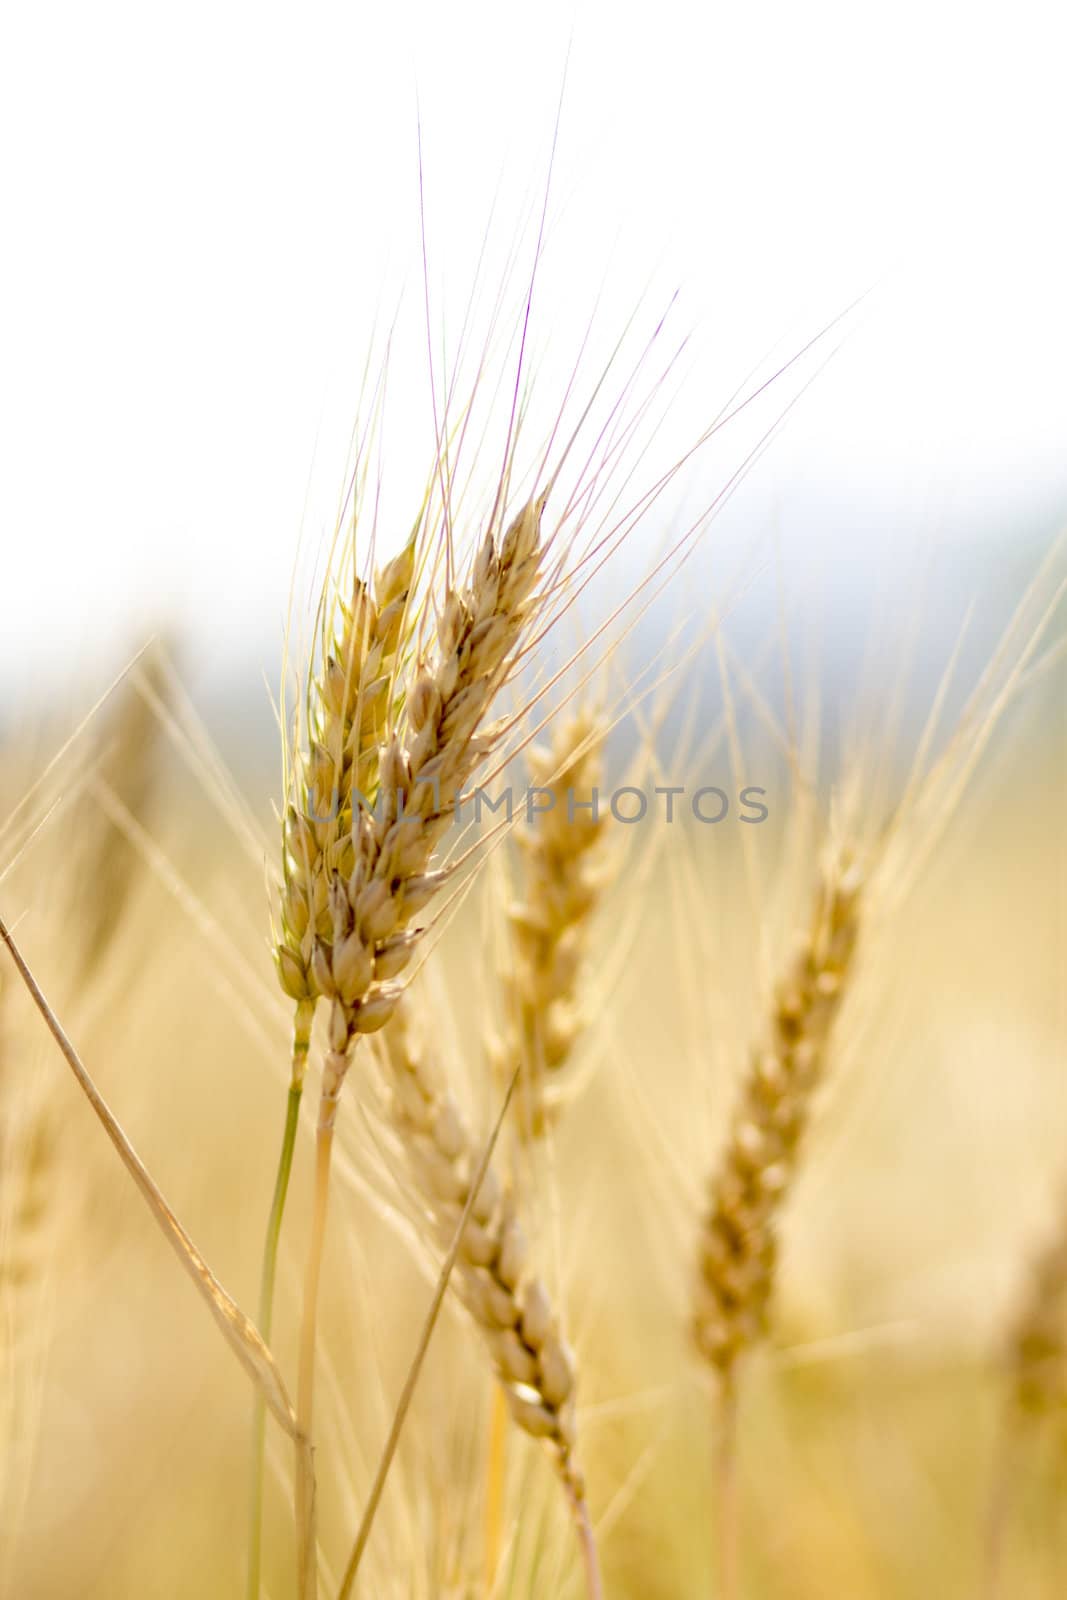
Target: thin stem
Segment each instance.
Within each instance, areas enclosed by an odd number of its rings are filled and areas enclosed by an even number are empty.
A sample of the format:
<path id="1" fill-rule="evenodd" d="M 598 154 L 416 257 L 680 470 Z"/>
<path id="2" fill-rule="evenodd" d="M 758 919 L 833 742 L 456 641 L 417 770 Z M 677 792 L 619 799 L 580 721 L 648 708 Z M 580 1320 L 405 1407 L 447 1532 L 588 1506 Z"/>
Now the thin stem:
<path id="1" fill-rule="evenodd" d="M 485 1520 L 485 1583 L 487 1596 L 494 1594 L 501 1553 L 508 1428 L 507 1404 L 501 1386 L 494 1381 L 490 1425 L 486 1487 Z"/>
<path id="2" fill-rule="evenodd" d="M 258 1324 L 265 1341 L 270 1342 L 279 1243 L 293 1159 L 314 1008 L 313 1002 L 301 1002 L 297 1005 L 293 1037 L 291 1075 L 283 1137 L 263 1248 L 258 1316 Z M 253 1408 L 250 1475 L 247 1568 L 247 1600 L 259 1600 L 260 1588 L 266 1417 L 265 1402 L 257 1392 Z"/>
<path id="3" fill-rule="evenodd" d="M 588 1600 L 603 1600 L 603 1589 L 598 1552 L 587 1501 L 573 1494 L 572 1500 L 583 1564 Z"/>
<path id="4" fill-rule="evenodd" d="M 518 1073 L 517 1069 L 511 1078 L 490 1137 L 483 1151 L 477 1171 L 470 1185 L 463 1210 L 438 1276 L 434 1294 L 423 1322 L 415 1352 L 404 1383 L 336 1600 L 350 1600 L 358 1572 L 416 1387 L 472 1211 L 483 1182 L 515 1089 Z"/>
<path id="5" fill-rule="evenodd" d="M 254 1383 L 261 1389 L 274 1415 L 292 1437 L 296 1431 L 296 1420 L 280 1371 L 259 1331 L 222 1286 L 162 1194 L 97 1087 L 7 929 L 0 918 L 0 943 L 6 945 L 25 985 L 92 1108 L 160 1228 L 210 1310 L 220 1330 Z"/>
<path id="6" fill-rule="evenodd" d="M 332 1052 L 326 1059 L 317 1130 L 314 1206 L 306 1269 L 298 1378 L 295 1501 L 298 1571 L 298 1594 L 301 1600 L 317 1600 L 316 1502 L 313 1441 L 313 1412 L 319 1288 L 328 1213 L 330 1172 L 337 1101 L 348 1064 L 347 1057 Z"/>
<path id="7" fill-rule="evenodd" d="M 736 1442 L 737 1396 L 733 1376 L 724 1379 L 720 1402 L 718 1435 L 715 1453 L 715 1483 L 716 1501 L 714 1521 L 717 1531 L 716 1557 L 718 1572 L 717 1600 L 738 1600 L 738 1551 L 739 1517 L 736 1460 Z"/>

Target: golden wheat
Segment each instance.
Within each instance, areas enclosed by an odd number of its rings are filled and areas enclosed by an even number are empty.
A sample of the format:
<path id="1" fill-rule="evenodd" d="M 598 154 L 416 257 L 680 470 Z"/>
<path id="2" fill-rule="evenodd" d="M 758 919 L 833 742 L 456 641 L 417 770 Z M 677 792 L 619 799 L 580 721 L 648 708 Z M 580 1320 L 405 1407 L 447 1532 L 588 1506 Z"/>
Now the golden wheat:
<path id="1" fill-rule="evenodd" d="M 349 809 L 350 830 L 324 884 L 326 903 L 311 938 L 308 968 L 300 973 L 301 998 L 325 997 L 330 1001 L 329 1048 L 324 1079 L 324 1105 L 336 1103 L 354 1039 L 385 1024 L 400 998 L 395 981 L 411 959 L 415 943 L 407 931 L 411 920 L 429 904 L 444 878 L 428 871 L 435 847 L 452 823 L 455 802 L 477 766 L 493 749 L 493 735 L 478 731 L 498 690 L 502 687 L 532 612 L 540 558 L 539 537 L 542 501 L 525 505 L 498 544 L 491 532 L 481 547 L 468 585 L 447 592 L 438 619 L 436 645 L 430 658 L 415 661 L 405 687 L 403 722 L 380 751 L 376 805 Z M 306 829 L 301 828 L 298 849 L 303 853 Z"/>
<path id="2" fill-rule="evenodd" d="M 376 804 L 373 811 L 355 805 L 351 821 L 352 869 L 346 878 L 334 869 L 328 888 L 331 940 L 313 939 L 309 988 L 329 999 L 328 1049 L 324 1064 L 317 1133 L 316 1202 L 306 1268 L 298 1404 L 303 1447 L 298 1450 L 296 1507 L 302 1592 L 312 1598 L 316 1592 L 315 1495 L 310 1456 L 316 1311 L 325 1226 L 334 1119 L 353 1047 L 359 1036 L 380 1029 L 395 1011 L 402 990 L 395 981 L 412 957 L 416 937 L 408 925 L 431 901 L 447 874 L 429 871 L 434 848 L 452 824 L 455 804 L 472 773 L 496 745 L 496 734 L 481 727 L 491 704 L 507 678 L 536 609 L 541 556 L 540 527 L 544 499 L 529 500 L 500 537 L 491 526 L 475 558 L 469 579 L 461 588 L 450 584 L 440 603 L 433 647 L 417 655 L 406 672 L 402 725 L 394 728 L 379 754 Z"/>
<path id="3" fill-rule="evenodd" d="M 532 1272 L 528 1242 L 511 1193 L 492 1164 L 485 1174 L 463 1233 L 456 1268 L 456 1286 L 487 1346 L 514 1420 L 525 1432 L 552 1445 L 565 1486 L 579 1505 L 584 1504 L 584 1484 L 576 1459 L 575 1359 L 562 1336 L 544 1282 Z M 432 1218 L 439 1243 L 448 1244 L 460 1223 L 480 1154 L 439 1060 L 418 1036 L 408 1006 L 402 1006 L 383 1035 L 384 1055 L 390 1071 L 392 1116 L 418 1196 Z"/>
<path id="4" fill-rule="evenodd" d="M 280 939 L 274 952 L 282 988 L 299 1003 L 313 1001 L 318 993 L 313 968 L 318 941 L 333 939 L 330 887 L 335 877 L 347 879 L 354 872 L 353 809 L 361 795 L 373 802 L 377 788 L 379 745 L 396 712 L 396 673 L 404 643 L 405 619 L 416 554 L 413 541 L 376 576 L 371 587 L 356 573 L 348 600 L 337 597 L 338 625 L 333 638 L 324 640 L 322 659 L 310 683 L 307 744 L 295 752 L 295 795 L 285 817 Z M 306 1029 L 298 1026 L 297 1053 L 306 1058 L 310 1017 L 305 1015 Z"/>
<path id="5" fill-rule="evenodd" d="M 699 1349 L 729 1388 L 738 1359 L 765 1334 L 778 1256 L 778 1220 L 788 1192 L 815 1091 L 824 1070 L 831 1033 L 847 989 L 861 923 L 863 877 L 851 850 L 839 848 L 826 860 L 815 895 L 811 919 L 773 999 L 768 1037 L 752 1058 L 725 1154 L 711 1184 L 710 1204 L 702 1225 L 694 1330 Z"/>
<path id="6" fill-rule="evenodd" d="M 542 1136 L 558 1111 L 564 1091 L 560 1079 L 583 1028 L 579 988 L 586 959 L 590 924 L 601 898 L 607 874 L 602 841 L 607 819 L 598 811 L 603 770 L 604 719 L 590 706 L 556 722 L 549 745 L 531 747 L 527 756 L 531 798 L 529 820 L 516 831 L 521 858 L 518 891 L 507 911 L 513 960 L 503 979 L 506 1026 L 505 1043 L 494 1051 L 505 1074 L 517 1063 L 520 1069 L 516 1100 L 520 1130 L 527 1139 Z M 534 806 L 538 791 L 547 800 L 545 806 Z"/>

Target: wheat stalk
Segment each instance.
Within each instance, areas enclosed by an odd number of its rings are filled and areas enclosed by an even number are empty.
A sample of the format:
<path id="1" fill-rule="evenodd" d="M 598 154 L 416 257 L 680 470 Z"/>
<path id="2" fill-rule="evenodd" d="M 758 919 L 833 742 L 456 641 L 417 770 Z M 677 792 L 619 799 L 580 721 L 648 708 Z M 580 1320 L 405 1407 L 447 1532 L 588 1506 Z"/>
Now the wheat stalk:
<path id="1" fill-rule="evenodd" d="M 330 888 L 335 876 L 349 876 L 355 867 L 352 822 L 354 805 L 377 792 L 379 744 L 396 711 L 396 674 L 410 641 L 409 596 L 415 568 L 415 538 L 368 583 L 354 570 L 347 598 L 326 588 L 323 601 L 321 655 L 308 687 L 306 747 L 297 749 L 290 801 L 284 821 L 280 936 L 273 953 L 283 991 L 296 1001 L 286 1115 L 262 1254 L 258 1317 L 263 1338 L 270 1342 L 278 1255 L 318 989 L 312 971 L 318 939 L 332 937 Z M 247 1573 L 247 1600 L 259 1600 L 266 1411 L 262 1398 L 256 1395 L 252 1422 Z"/>
<path id="2" fill-rule="evenodd" d="M 308 995 L 321 994 L 331 1002 L 318 1122 L 314 1211 L 306 1268 L 297 1409 L 301 1436 L 311 1440 L 318 1289 L 325 1232 L 334 1119 L 353 1048 L 360 1035 L 379 1030 L 394 1012 L 401 992 L 395 980 L 411 960 L 416 937 L 408 925 L 435 895 L 446 874 L 429 870 L 434 848 L 451 824 L 454 804 L 476 767 L 495 746 L 496 734 L 481 728 L 493 699 L 509 675 L 537 607 L 542 496 L 526 503 L 501 538 L 490 527 L 464 586 L 448 586 L 440 606 L 433 645 L 416 657 L 405 675 L 402 718 L 380 751 L 376 803 L 373 812 L 356 806 L 351 812 L 351 870 L 344 856 L 331 873 L 328 889 L 329 939 L 315 932 L 307 972 Z M 310 1453 L 297 1451 L 296 1508 L 301 1594 L 316 1595 L 315 1496 Z"/>
<path id="3" fill-rule="evenodd" d="M 297 1435 L 296 1417 L 277 1364 L 257 1328 L 223 1287 L 166 1200 L 102 1095 L 29 967 L 6 924 L 0 918 L 0 941 L 6 948 L 26 988 L 91 1107 L 159 1227 L 193 1283 L 226 1340 L 255 1385 L 261 1388 L 268 1406 L 287 1433 Z"/>
<path id="4" fill-rule="evenodd" d="M 491 1165 L 482 1179 L 461 1239 L 453 1280 L 486 1345 L 512 1418 L 525 1433 L 549 1445 L 579 1528 L 592 1597 L 600 1594 L 600 1582 L 583 1477 L 576 1458 L 576 1359 L 562 1336 L 545 1285 L 530 1269 L 528 1243 L 511 1193 Z M 441 1066 L 416 1034 L 406 1007 L 402 1007 L 383 1035 L 384 1057 L 390 1071 L 392 1116 L 419 1199 L 430 1214 L 440 1244 L 451 1241 L 468 1201 L 479 1152 Z"/>
<path id="5" fill-rule="evenodd" d="M 503 1037 L 490 1040 L 490 1055 L 504 1082 L 517 1072 L 516 1119 L 519 1138 L 527 1144 L 543 1138 L 559 1113 L 566 1093 L 562 1079 L 584 1025 L 579 996 L 591 924 L 606 879 L 602 840 L 606 820 L 599 812 L 606 719 L 589 704 L 554 720 L 548 744 L 530 744 L 526 756 L 528 795 L 527 821 L 515 829 L 519 852 L 519 877 L 506 914 L 509 956 L 501 976 L 504 1017 Z M 487 1467 L 484 1559 L 487 1585 L 492 1586 L 500 1563 L 507 1453 L 507 1419 L 500 1389 L 493 1398 Z"/>
<path id="6" fill-rule="evenodd" d="M 766 1334 L 778 1259 L 778 1220 L 787 1198 L 814 1095 L 824 1072 L 832 1030 L 846 993 L 860 930 L 863 876 L 852 848 L 837 845 L 826 858 L 815 893 L 811 916 L 773 999 L 766 1042 L 753 1053 L 726 1150 L 711 1183 L 710 1202 L 702 1223 L 693 1326 L 697 1347 L 719 1376 L 722 1392 L 721 1437 L 716 1462 L 718 1488 L 720 1591 L 727 1600 L 737 1592 L 737 1536 L 734 1443 L 736 1424 L 736 1366 L 741 1357 Z"/>

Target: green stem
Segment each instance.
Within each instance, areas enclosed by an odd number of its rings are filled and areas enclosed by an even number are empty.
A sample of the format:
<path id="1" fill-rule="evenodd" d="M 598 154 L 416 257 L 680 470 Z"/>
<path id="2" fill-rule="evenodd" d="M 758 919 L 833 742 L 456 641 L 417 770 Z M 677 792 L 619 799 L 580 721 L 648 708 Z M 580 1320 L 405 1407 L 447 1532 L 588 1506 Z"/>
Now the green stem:
<path id="1" fill-rule="evenodd" d="M 257 1325 L 266 1343 L 270 1342 L 279 1244 L 293 1160 L 314 1007 L 312 1002 L 299 1002 L 294 1027 L 291 1075 L 283 1137 L 263 1248 Z M 260 1588 L 266 1419 L 265 1404 L 257 1392 L 253 1410 L 249 1497 L 249 1521 L 247 1563 L 247 1600 L 259 1600 Z"/>

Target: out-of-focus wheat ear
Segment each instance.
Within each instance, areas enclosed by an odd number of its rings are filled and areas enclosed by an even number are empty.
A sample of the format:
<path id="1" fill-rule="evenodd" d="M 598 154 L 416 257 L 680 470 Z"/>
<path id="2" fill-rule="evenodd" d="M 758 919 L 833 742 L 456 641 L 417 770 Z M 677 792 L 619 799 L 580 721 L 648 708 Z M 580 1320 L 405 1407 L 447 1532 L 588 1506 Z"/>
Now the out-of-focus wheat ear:
<path id="1" fill-rule="evenodd" d="M 583 1478 L 577 1459 L 576 1395 L 577 1371 L 575 1356 L 563 1337 L 548 1292 L 531 1265 L 529 1247 L 513 1197 L 492 1164 L 484 1175 L 462 1236 L 452 1281 L 479 1332 L 517 1427 L 549 1446 L 581 1534 L 592 1596 L 600 1595 L 600 1583 Z M 392 1117 L 419 1205 L 425 1210 L 440 1245 L 450 1242 L 461 1220 L 478 1166 L 479 1147 L 448 1085 L 443 1066 L 417 1037 L 407 1007 L 399 1009 L 383 1035 L 383 1054 L 390 1076 Z"/>
<path id="2" fill-rule="evenodd" d="M 48 1104 L 17 1104 L 0 1107 L 0 1168 L 2 1172 L 3 1196 L 0 1200 L 0 1293 L 18 1295 L 37 1278 L 39 1265 L 47 1250 L 44 1241 L 52 1211 L 52 1179 L 57 1131 Z M 0 1326 L 0 1349 L 4 1344 L 5 1335 L 18 1337 L 18 1317 Z M 8 1095 L 5 1072 L 0 1069 L 0 1095 Z"/>
<path id="3" fill-rule="evenodd" d="M 515 829 L 519 870 L 506 914 L 506 954 L 500 976 L 503 1010 L 503 1032 L 489 1041 L 490 1055 L 503 1082 L 519 1069 L 513 1115 L 519 1140 L 527 1145 L 542 1138 L 557 1119 L 569 1091 L 565 1073 L 583 1029 L 582 988 L 591 925 L 608 876 L 603 840 L 606 819 L 600 811 L 606 717 L 590 703 L 555 719 L 548 744 L 531 744 L 526 755 L 528 798 L 525 821 Z M 507 1420 L 503 1390 L 496 1389 L 493 1400 L 486 1476 L 485 1573 L 490 1588 L 499 1569 L 503 1539 L 502 1509 L 507 1468 Z"/>
<path id="4" fill-rule="evenodd" d="M 327 997 L 330 1010 L 317 1132 L 315 1195 L 306 1267 L 298 1381 L 298 1432 L 304 1441 L 312 1438 L 317 1302 L 326 1224 L 334 1123 L 353 1049 L 359 1037 L 386 1025 L 402 993 L 395 980 L 412 958 L 418 937 L 409 926 L 445 881 L 442 873 L 429 870 L 436 846 L 452 823 L 456 803 L 475 771 L 494 749 L 494 736 L 483 727 L 493 701 L 510 676 L 544 599 L 540 579 L 542 494 L 525 504 L 502 533 L 491 527 L 483 537 L 464 583 L 435 596 L 436 627 L 403 672 L 402 710 L 379 754 L 374 808 L 353 807 L 343 860 L 328 875 L 324 921 L 316 922 L 305 979 L 306 993 Z M 300 1600 L 316 1600 L 315 1490 L 310 1449 L 297 1451 L 295 1504 Z"/>
<path id="5" fill-rule="evenodd" d="M 100 719 L 94 754 L 96 784 L 115 796 L 122 809 L 147 826 L 151 824 L 162 776 L 163 720 L 167 714 L 169 681 L 165 645 L 157 638 L 146 646 Z M 87 800 L 78 813 L 83 818 L 78 865 L 72 874 L 75 902 L 70 911 L 71 949 L 80 964 L 76 977 L 79 989 L 98 971 L 123 924 L 136 883 L 138 856 L 108 810 Z"/>
<path id="6" fill-rule="evenodd" d="M 765 1041 L 752 1056 L 727 1146 L 710 1186 L 710 1203 L 702 1224 L 694 1331 L 700 1351 L 728 1385 L 740 1357 L 765 1334 L 777 1263 L 779 1217 L 787 1200 L 814 1095 L 824 1073 L 833 1027 L 848 989 L 861 923 L 863 877 L 857 858 L 848 847 L 829 855 L 816 889 L 811 919 L 775 992 Z"/>
<path id="7" fill-rule="evenodd" d="M 552 1124 L 566 1095 L 564 1074 L 582 1030 L 581 983 L 588 955 L 590 924 L 600 904 L 608 873 L 602 841 L 607 820 L 600 812 L 606 719 L 590 706 L 556 722 L 548 746 L 532 745 L 527 757 L 530 798 L 526 822 L 516 828 L 520 856 L 517 892 L 508 910 L 511 961 L 502 978 L 506 1032 L 493 1051 L 506 1077 L 520 1064 L 515 1113 L 523 1139 L 539 1139 Z"/>
<path id="8" fill-rule="evenodd" d="M 1011 1508 L 1012 1488 L 1020 1455 L 1031 1435 L 1055 1425 L 1067 1439 L 1067 1208 L 1065 1204 L 1058 1226 L 1034 1257 L 1007 1334 L 1002 1365 L 1007 1384 L 1006 1403 L 993 1474 L 986 1528 L 986 1589 L 989 1600 L 1005 1591 L 1004 1585 L 1004 1547 Z"/>
<path id="9" fill-rule="evenodd" d="M 50 1279 L 54 1264 L 55 1232 L 55 1127 L 45 1104 L 24 1104 L 7 1116 L 0 1110 L 0 1589 L 7 1593 L 8 1567 L 13 1558 L 26 1505 L 37 1438 L 39 1400 L 51 1334 Z M 0 1092 L 4 1092 L 4 1074 L 0 1072 Z"/>
<path id="10" fill-rule="evenodd" d="M 1015 1411 L 1020 1419 L 1038 1422 L 1054 1416 L 1067 1423 L 1067 1215 L 1033 1261 L 1026 1291 L 1019 1304 L 1008 1341 L 1008 1368 Z"/>
<path id="11" fill-rule="evenodd" d="M 49 1335 L 48 1284 L 53 1251 L 55 1126 L 39 1073 L 15 1079 L 16 1045 L 4 975 L 0 972 L 0 1588 L 6 1593 L 27 1498 L 37 1430 L 37 1411 Z"/>
<path id="12" fill-rule="evenodd" d="M 709 1205 L 701 1226 L 693 1329 L 698 1349 L 720 1378 L 722 1396 L 717 1471 L 719 1589 L 725 1600 L 732 1600 L 738 1591 L 735 1437 L 737 1364 L 766 1333 L 777 1268 L 779 1219 L 788 1197 L 814 1096 L 825 1070 L 833 1028 L 848 990 L 861 924 L 864 878 L 859 859 L 851 846 L 839 845 L 829 850 L 815 892 L 810 920 L 775 991 L 765 1040 L 752 1055 L 725 1152 L 711 1181 Z"/>

